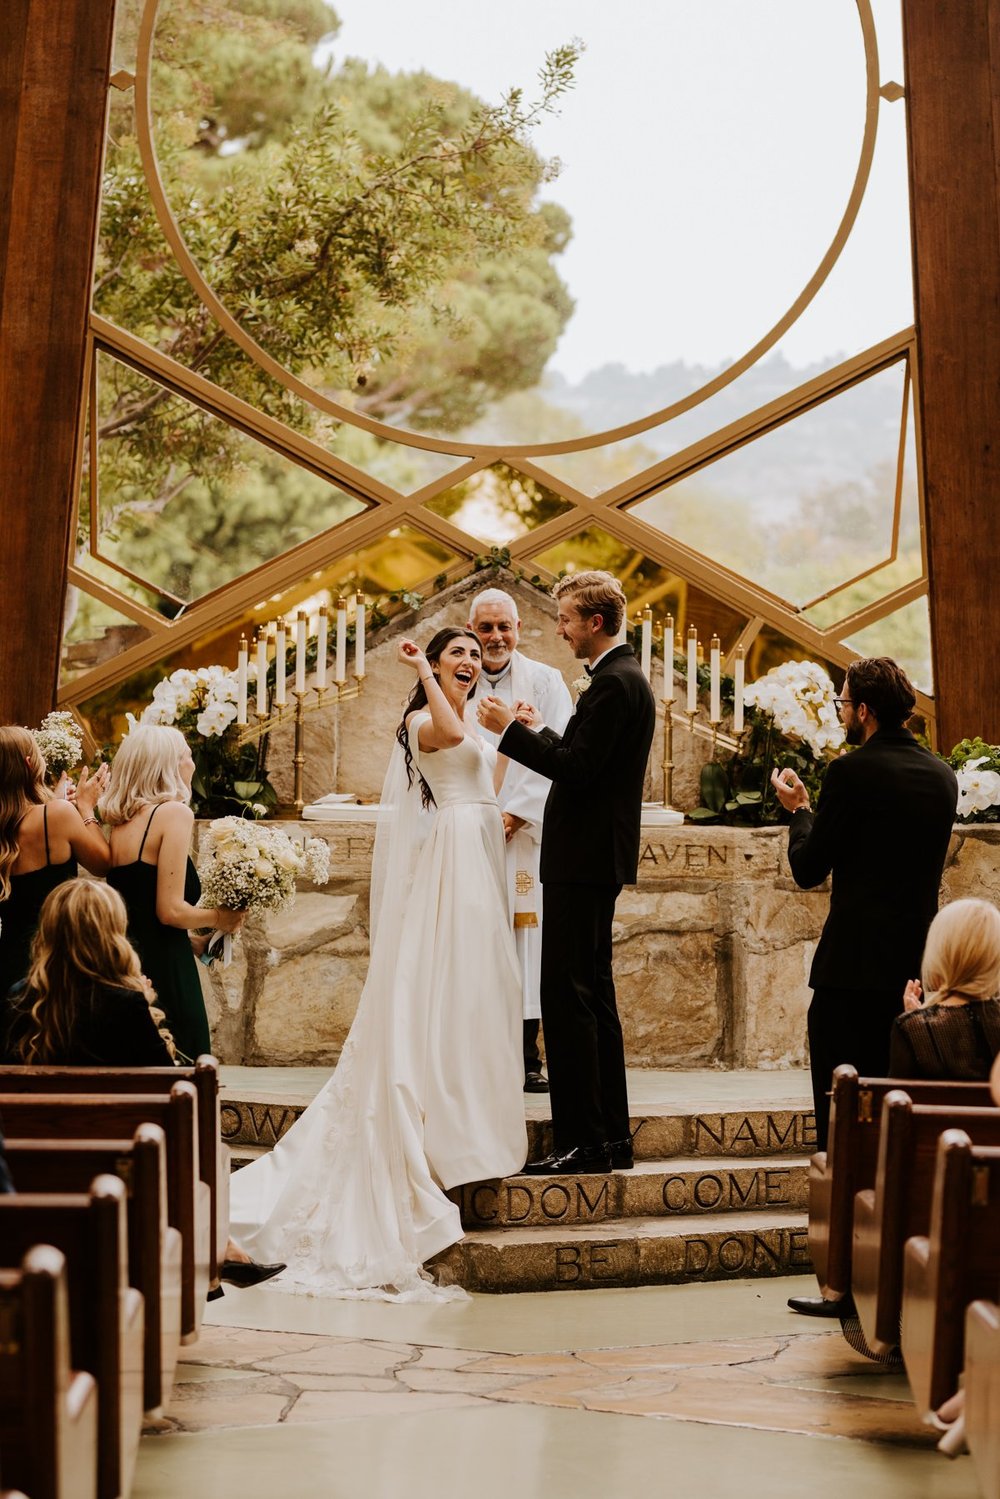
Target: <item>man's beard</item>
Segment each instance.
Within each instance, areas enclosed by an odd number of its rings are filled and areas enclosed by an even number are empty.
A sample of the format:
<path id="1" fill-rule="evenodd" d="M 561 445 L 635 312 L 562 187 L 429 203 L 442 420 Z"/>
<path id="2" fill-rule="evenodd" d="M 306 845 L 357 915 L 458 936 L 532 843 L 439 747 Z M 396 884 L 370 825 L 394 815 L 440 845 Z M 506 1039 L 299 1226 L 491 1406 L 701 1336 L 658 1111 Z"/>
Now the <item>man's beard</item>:
<path id="1" fill-rule="evenodd" d="M 863 729 L 861 725 L 855 722 L 850 727 L 845 729 L 845 742 L 852 747 L 856 747 L 862 744 L 864 741 Z"/>
<path id="2" fill-rule="evenodd" d="M 507 669 L 510 663 L 512 652 L 499 653 L 495 656 L 489 652 L 484 652 L 483 663 L 483 670 L 492 675 L 499 675 Z"/>

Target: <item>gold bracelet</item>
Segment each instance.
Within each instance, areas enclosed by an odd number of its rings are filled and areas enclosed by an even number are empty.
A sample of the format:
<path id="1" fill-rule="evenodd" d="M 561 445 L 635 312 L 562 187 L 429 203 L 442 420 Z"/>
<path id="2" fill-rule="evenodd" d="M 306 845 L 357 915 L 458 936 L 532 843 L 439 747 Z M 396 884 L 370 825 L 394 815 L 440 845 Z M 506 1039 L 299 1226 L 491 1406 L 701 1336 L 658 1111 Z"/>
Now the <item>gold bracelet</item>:
<path id="1" fill-rule="evenodd" d="M 91 825 L 102 826 L 100 819 L 92 815 L 91 816 L 83 819 L 83 824 L 85 827 Z"/>

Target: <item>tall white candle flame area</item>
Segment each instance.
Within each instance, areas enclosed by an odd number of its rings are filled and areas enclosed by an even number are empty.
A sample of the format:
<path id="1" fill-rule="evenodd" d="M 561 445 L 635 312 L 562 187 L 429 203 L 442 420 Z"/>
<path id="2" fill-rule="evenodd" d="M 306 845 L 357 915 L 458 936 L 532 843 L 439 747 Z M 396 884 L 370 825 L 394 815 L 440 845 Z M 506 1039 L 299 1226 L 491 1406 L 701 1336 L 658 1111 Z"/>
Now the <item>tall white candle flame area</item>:
<path id="1" fill-rule="evenodd" d="M 279 619 L 275 625 L 260 627 L 254 643 L 256 674 L 256 723 L 248 724 L 249 646 L 245 637 L 240 638 L 237 669 L 238 741 L 241 745 L 259 740 L 283 723 L 293 721 L 295 728 L 293 812 L 300 816 L 303 807 L 302 782 L 305 762 L 303 716 L 323 706 L 328 691 L 330 612 L 324 604 L 312 621 L 305 609 L 298 609 L 293 620 Z M 348 610 L 346 599 L 337 599 L 334 686 L 337 702 L 360 695 L 365 678 L 366 620 L 366 599 L 360 591 L 355 598 L 355 665 L 353 685 L 347 684 Z M 288 711 L 287 690 L 289 634 L 294 642 L 294 713 Z M 313 632 L 316 640 L 316 664 L 312 686 L 308 685 L 307 656 Z M 269 637 L 272 630 L 275 643 L 273 692 L 268 693 Z"/>

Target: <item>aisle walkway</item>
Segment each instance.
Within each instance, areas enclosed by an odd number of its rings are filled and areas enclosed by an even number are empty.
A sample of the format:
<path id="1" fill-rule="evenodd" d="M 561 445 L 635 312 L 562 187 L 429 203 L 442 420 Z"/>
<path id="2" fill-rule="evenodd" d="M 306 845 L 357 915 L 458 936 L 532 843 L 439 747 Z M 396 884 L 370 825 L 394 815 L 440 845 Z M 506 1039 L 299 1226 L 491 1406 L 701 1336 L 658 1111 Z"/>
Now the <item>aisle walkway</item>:
<path id="1" fill-rule="evenodd" d="M 475 1298 L 454 1306 L 400 1306 L 298 1298 L 266 1287 L 228 1294 L 211 1308 L 199 1342 L 184 1352 L 177 1388 L 161 1433 L 143 1438 L 134 1499 L 173 1499 L 180 1494 L 236 1499 L 608 1499 L 643 1493 L 760 1499 L 973 1499 L 978 1490 L 968 1458 L 950 1464 L 933 1450 L 933 1437 L 920 1426 L 902 1376 L 885 1373 L 850 1350 L 836 1329 L 791 1315 L 784 1300 L 804 1284 L 796 1279 Z"/>

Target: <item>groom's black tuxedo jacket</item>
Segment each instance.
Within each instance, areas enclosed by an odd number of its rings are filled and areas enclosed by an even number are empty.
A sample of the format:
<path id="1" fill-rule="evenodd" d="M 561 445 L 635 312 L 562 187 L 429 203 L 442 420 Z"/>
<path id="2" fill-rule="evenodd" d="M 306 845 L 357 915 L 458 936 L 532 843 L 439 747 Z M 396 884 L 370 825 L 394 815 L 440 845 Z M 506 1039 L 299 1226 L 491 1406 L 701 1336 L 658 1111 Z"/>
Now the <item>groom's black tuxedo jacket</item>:
<path id="1" fill-rule="evenodd" d="M 825 775 L 815 815 L 802 810 L 793 815 L 789 831 L 788 857 L 796 883 L 805 888 L 816 886 L 832 873 L 831 907 L 811 966 L 811 987 L 898 990 L 902 1009 L 902 991 L 908 978 L 918 977 L 927 929 L 937 910 L 940 883 L 956 809 L 957 783 L 954 771 L 918 743 L 906 729 L 881 729 L 854 751 L 832 762 Z"/>
<path id="2" fill-rule="evenodd" d="M 596 666 L 589 687 L 581 695 L 562 737 L 546 726 L 536 733 L 515 722 L 508 727 L 499 744 L 500 751 L 552 781 L 543 819 L 540 872 L 543 883 L 620 885 L 634 882 L 637 872 L 643 783 L 655 722 L 655 699 L 630 646 L 613 648 Z"/>

